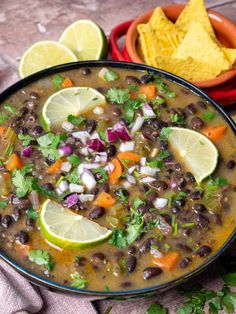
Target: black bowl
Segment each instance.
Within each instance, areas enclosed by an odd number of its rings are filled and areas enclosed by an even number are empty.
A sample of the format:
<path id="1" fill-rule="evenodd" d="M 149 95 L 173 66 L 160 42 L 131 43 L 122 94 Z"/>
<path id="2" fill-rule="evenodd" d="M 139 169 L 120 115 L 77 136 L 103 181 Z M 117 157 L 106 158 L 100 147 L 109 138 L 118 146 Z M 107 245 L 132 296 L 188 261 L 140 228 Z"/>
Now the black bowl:
<path id="1" fill-rule="evenodd" d="M 145 65 L 134 63 L 111 61 L 84 61 L 82 62 L 75 62 L 63 65 L 56 66 L 33 74 L 19 81 L 8 88 L 0 94 L 0 103 L 2 103 L 10 96 L 22 88 L 40 79 L 56 73 L 86 67 L 109 67 L 130 69 L 134 70 L 149 71 L 159 75 L 188 89 L 213 106 L 227 122 L 236 135 L 236 126 L 231 118 L 216 102 L 200 89 L 187 81 L 168 72 Z M 236 238 L 236 228 L 217 252 L 212 255 L 202 264 L 190 272 L 178 278 L 162 284 L 155 285 L 151 287 L 132 290 L 109 292 L 104 292 L 82 289 L 77 289 L 55 283 L 45 278 L 35 275 L 10 258 L 0 249 L 0 257 L 33 283 L 46 287 L 68 293 L 74 293 L 82 295 L 96 295 L 102 297 L 120 298 L 118 299 L 142 296 L 149 296 L 156 293 L 158 291 L 163 291 L 183 283 L 185 281 L 191 279 L 205 269 L 217 259 Z"/>

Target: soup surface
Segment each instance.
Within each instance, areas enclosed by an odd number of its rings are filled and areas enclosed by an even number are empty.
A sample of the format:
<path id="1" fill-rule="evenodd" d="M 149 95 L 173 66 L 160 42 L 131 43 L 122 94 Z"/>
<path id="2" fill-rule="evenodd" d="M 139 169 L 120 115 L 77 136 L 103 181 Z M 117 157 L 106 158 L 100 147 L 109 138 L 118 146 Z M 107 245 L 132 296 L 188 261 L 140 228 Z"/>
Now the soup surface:
<path id="1" fill-rule="evenodd" d="M 154 286 L 178 278 L 200 265 L 220 248 L 234 230 L 236 199 L 235 135 L 220 114 L 192 92 L 172 82 L 148 73 L 122 69 L 83 68 L 62 73 L 38 80 L 15 93 L 0 106 L 0 212 L 1 216 L 0 233 L 0 246 L 2 251 L 30 271 L 60 284 L 97 291 L 119 291 Z M 47 199 L 112 231 L 110 237 L 99 243 L 83 248 L 68 248 L 50 243 L 39 219 L 42 206 Z M 213 140 L 219 155 L 215 171 L 201 182 L 197 181 L 186 165 L 185 158 L 170 145 L 168 137 L 173 127 L 185 128 L 206 134 Z M 63 122 L 50 124 L 50 132 L 41 117 L 42 109 L 48 98 L 56 92 L 74 86 L 93 88 L 106 97 L 106 103 L 95 107 L 77 116 L 70 114 Z"/>

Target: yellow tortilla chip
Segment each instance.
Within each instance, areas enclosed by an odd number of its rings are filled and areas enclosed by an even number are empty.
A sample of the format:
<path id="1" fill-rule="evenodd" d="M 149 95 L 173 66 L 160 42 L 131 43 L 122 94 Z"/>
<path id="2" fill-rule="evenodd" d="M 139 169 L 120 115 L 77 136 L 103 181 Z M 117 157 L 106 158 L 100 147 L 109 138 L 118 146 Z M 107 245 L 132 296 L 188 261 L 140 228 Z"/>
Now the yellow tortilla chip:
<path id="1" fill-rule="evenodd" d="M 233 66 L 236 62 L 236 49 L 230 48 L 228 48 L 222 47 L 222 50 L 224 53 L 231 66 Z"/>
<path id="2" fill-rule="evenodd" d="M 186 59 L 190 57 L 196 61 L 204 63 L 208 65 L 217 66 L 221 71 L 229 69 L 230 65 L 228 60 L 225 56 L 224 52 L 222 50 L 216 43 L 202 26 L 202 25 L 196 22 L 192 22 L 189 27 L 189 29 L 186 35 L 174 54 L 173 53 L 173 57 L 180 59 Z"/>
<path id="3" fill-rule="evenodd" d="M 208 34 L 212 36 L 214 39 L 215 35 L 215 34 L 212 26 L 206 9 L 204 4 L 204 0 L 190 0 L 184 10 L 182 11 L 175 24 L 177 26 L 184 31 L 187 32 L 189 28 L 192 21 L 196 21 L 201 24 L 201 25 L 205 31 L 206 30 Z"/>
<path id="4" fill-rule="evenodd" d="M 143 59 L 146 64 L 151 65 L 152 65 L 152 60 L 154 54 L 155 56 L 155 52 L 153 52 L 153 46 L 154 48 L 157 44 L 155 41 L 155 34 L 153 30 L 149 24 L 141 24 L 136 28 L 138 29 L 139 37 L 138 42 L 139 40 L 139 46 L 142 53 Z"/>
<path id="5" fill-rule="evenodd" d="M 218 67 L 211 65 L 205 64 L 205 63 L 194 60 L 190 57 L 185 60 L 183 60 L 175 58 L 168 56 L 159 56 L 155 58 L 155 67 L 162 69 L 177 75 L 188 80 L 196 82 L 199 81 L 212 79 L 219 75 L 221 71 Z"/>

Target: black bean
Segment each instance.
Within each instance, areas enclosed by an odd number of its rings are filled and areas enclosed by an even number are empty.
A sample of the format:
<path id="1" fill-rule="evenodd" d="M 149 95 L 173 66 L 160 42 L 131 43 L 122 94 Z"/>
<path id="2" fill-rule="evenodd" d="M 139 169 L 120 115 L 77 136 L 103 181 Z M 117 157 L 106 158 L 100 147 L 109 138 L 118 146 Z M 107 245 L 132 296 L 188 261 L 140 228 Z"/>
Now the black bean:
<path id="1" fill-rule="evenodd" d="M 154 119 L 154 121 L 152 118 L 151 124 L 154 130 L 161 130 L 163 127 L 167 127 L 167 123 L 161 120 Z"/>
<path id="2" fill-rule="evenodd" d="M 27 218 L 25 222 L 26 227 L 28 227 L 32 228 L 34 225 L 34 220 L 31 218 Z"/>
<path id="3" fill-rule="evenodd" d="M 153 238 L 149 238 L 145 240 L 141 245 L 139 249 L 140 252 L 143 253 L 150 251 L 152 245 L 157 245 L 157 239 Z"/>
<path id="4" fill-rule="evenodd" d="M 153 139 L 152 134 L 153 130 L 152 127 L 145 123 L 144 123 L 141 129 L 143 136 L 147 139 L 152 141 Z"/>
<path id="5" fill-rule="evenodd" d="M 16 205 L 20 203 L 21 201 L 16 195 L 12 194 L 10 197 L 9 203 L 12 204 Z"/>
<path id="6" fill-rule="evenodd" d="M 231 170 L 232 169 L 235 167 L 236 163 L 234 160 L 229 160 L 227 163 L 227 168 Z"/>
<path id="7" fill-rule="evenodd" d="M 134 256 L 129 256 L 127 260 L 127 262 L 126 267 L 128 272 L 131 273 L 135 270 L 137 262 L 137 258 Z"/>
<path id="8" fill-rule="evenodd" d="M 192 229 L 191 228 L 187 228 L 187 229 L 183 231 L 183 235 L 187 237 L 189 237 L 191 235 L 192 231 Z"/>
<path id="9" fill-rule="evenodd" d="M 105 260 L 106 259 L 105 255 L 101 252 L 96 252 L 98 253 L 94 253 L 92 256 L 92 260 L 91 258 L 92 262 L 94 262 L 98 263 Z"/>
<path id="10" fill-rule="evenodd" d="M 183 251 L 188 253 L 192 252 L 192 250 L 188 245 L 181 243 L 177 243 L 176 246 L 177 248 Z"/>
<path id="11" fill-rule="evenodd" d="M 214 214 L 213 216 L 213 220 L 215 224 L 220 225 L 222 225 L 222 220 L 220 214 Z"/>
<path id="12" fill-rule="evenodd" d="M 150 207 L 148 205 L 142 204 L 138 206 L 137 210 L 140 214 L 144 214 L 147 213 Z"/>
<path id="13" fill-rule="evenodd" d="M 92 119 L 88 120 L 87 119 L 85 126 L 85 130 L 90 134 L 91 134 L 95 131 L 97 124 L 98 123 L 94 120 L 90 120 Z"/>
<path id="14" fill-rule="evenodd" d="M 167 150 L 168 148 L 168 142 L 164 140 L 160 140 L 160 149 L 163 150 Z"/>
<path id="15" fill-rule="evenodd" d="M 46 158 L 45 161 L 48 166 L 52 165 L 55 161 L 55 160 L 50 158 Z"/>
<path id="16" fill-rule="evenodd" d="M 29 111 L 30 110 L 26 107 L 21 107 L 19 111 L 19 113 L 23 118 Z"/>
<path id="17" fill-rule="evenodd" d="M 14 207 L 12 213 L 12 215 L 11 215 L 14 221 L 18 221 L 19 220 L 21 215 L 21 211 L 18 207 Z"/>
<path id="18" fill-rule="evenodd" d="M 43 131 L 43 128 L 40 126 L 39 125 L 35 126 L 31 131 L 31 134 L 35 136 L 42 135 Z"/>
<path id="19" fill-rule="evenodd" d="M 205 216 L 201 214 L 198 215 L 196 221 L 197 219 L 197 224 L 198 228 L 204 229 L 202 228 L 207 228 L 210 222 L 208 218 Z"/>
<path id="20" fill-rule="evenodd" d="M 121 109 L 117 108 L 115 108 L 114 110 L 113 108 L 112 114 L 116 117 L 118 117 L 122 115 L 122 113 Z"/>
<path id="21" fill-rule="evenodd" d="M 174 207 L 181 208 L 185 206 L 186 201 L 182 198 L 180 199 L 175 199 L 173 203 Z"/>
<path id="22" fill-rule="evenodd" d="M 198 190 L 196 190 L 190 193 L 190 198 L 193 200 L 198 200 L 202 198 L 203 192 Z"/>
<path id="23" fill-rule="evenodd" d="M 91 70 L 88 68 L 83 68 L 82 67 L 81 72 L 84 76 L 90 75 L 91 74 Z"/>
<path id="24" fill-rule="evenodd" d="M 11 224 L 12 223 L 12 219 L 10 215 L 6 215 L 1 218 L 1 223 L 4 228 L 8 228 Z"/>
<path id="25" fill-rule="evenodd" d="M 148 280 L 153 278 L 161 274 L 162 273 L 162 269 L 161 269 L 157 267 L 148 267 L 144 269 L 143 272 L 143 276 L 144 280 Z"/>
<path id="26" fill-rule="evenodd" d="M 25 104 L 28 109 L 31 110 L 35 109 L 37 107 L 38 101 L 37 101 L 34 99 L 29 99 L 25 101 Z"/>
<path id="27" fill-rule="evenodd" d="M 133 284 L 130 282 L 126 282 L 128 281 L 121 283 L 120 286 L 122 288 L 127 288 L 131 286 Z"/>
<path id="28" fill-rule="evenodd" d="M 16 134 L 24 134 L 24 135 L 28 133 L 28 129 L 26 127 L 20 126 L 15 129 Z"/>
<path id="29" fill-rule="evenodd" d="M 198 100 L 197 105 L 204 109 L 207 107 L 205 103 L 203 101 L 199 101 Z"/>
<path id="30" fill-rule="evenodd" d="M 162 181 L 159 181 L 157 180 L 151 183 L 150 184 L 151 187 L 158 190 L 159 191 L 163 191 L 167 189 L 168 188 L 168 184 L 166 182 Z"/>
<path id="31" fill-rule="evenodd" d="M 46 183 L 42 185 L 44 188 L 50 191 L 53 191 L 54 190 L 54 186 L 50 183 Z"/>
<path id="32" fill-rule="evenodd" d="M 201 257 L 205 257 L 210 254 L 212 250 L 209 246 L 205 245 L 199 248 L 199 249 L 195 251 L 195 254 L 200 256 Z"/>
<path id="33" fill-rule="evenodd" d="M 121 259 L 125 256 L 125 253 L 122 251 L 118 251 L 114 253 L 114 256 L 117 261 Z"/>
<path id="34" fill-rule="evenodd" d="M 142 84 L 147 84 L 153 81 L 154 81 L 154 80 L 153 76 L 149 74 L 146 74 L 142 76 L 141 75 L 140 80 Z"/>
<path id="35" fill-rule="evenodd" d="M 77 210 L 87 210 L 88 208 L 88 204 L 85 202 L 77 202 Z"/>
<path id="36" fill-rule="evenodd" d="M 9 126 L 15 128 L 13 127 L 18 127 L 21 123 L 22 120 L 21 117 L 12 117 L 9 121 Z"/>
<path id="37" fill-rule="evenodd" d="M 194 204 L 193 206 L 193 210 L 198 213 L 199 212 L 203 212 L 207 210 L 205 206 L 202 204 L 196 203 L 198 204 Z"/>
<path id="38" fill-rule="evenodd" d="M 30 93 L 29 96 L 31 99 L 39 100 L 40 99 L 40 95 L 36 92 L 34 92 L 34 91 Z"/>
<path id="39" fill-rule="evenodd" d="M 115 146 L 113 145 L 109 145 L 106 149 L 106 150 L 108 157 L 112 157 L 116 154 L 117 150 Z"/>
<path id="40" fill-rule="evenodd" d="M 119 197 L 121 195 L 125 195 L 123 196 L 128 197 L 130 194 L 128 190 L 121 188 L 120 188 L 116 190 L 115 189 L 114 194 Z"/>
<path id="41" fill-rule="evenodd" d="M 196 109 L 194 104 L 192 103 L 188 104 L 185 108 L 185 113 L 188 115 L 192 115 L 196 113 Z"/>
<path id="42" fill-rule="evenodd" d="M 171 210 L 172 213 L 174 214 L 178 214 L 180 211 L 179 207 L 173 207 Z"/>
<path id="43" fill-rule="evenodd" d="M 85 266 L 87 261 L 88 260 L 84 257 L 79 256 L 79 257 L 76 258 L 75 265 L 81 267 Z"/>
<path id="44" fill-rule="evenodd" d="M 90 213 L 89 216 L 92 219 L 96 219 L 102 217 L 105 213 L 105 209 L 103 207 L 97 206 L 93 208 Z"/>
<path id="45" fill-rule="evenodd" d="M 152 204 L 157 197 L 158 197 L 158 194 L 154 191 L 152 192 L 147 196 L 146 201 L 147 202 L 150 204 Z"/>
<path id="46" fill-rule="evenodd" d="M 99 189 L 100 188 L 96 187 L 91 191 L 90 192 L 91 194 L 96 195 L 99 193 Z"/>
<path id="47" fill-rule="evenodd" d="M 28 210 L 31 205 L 30 201 L 27 199 L 22 199 L 18 205 L 19 208 L 25 211 Z"/>
<path id="48" fill-rule="evenodd" d="M 189 266 L 188 265 L 192 262 L 191 258 L 187 257 L 184 257 L 180 262 L 180 266 L 181 268 L 185 268 Z"/>
<path id="49" fill-rule="evenodd" d="M 176 163 L 174 166 L 174 167 L 177 172 L 181 172 L 182 170 L 181 164 L 180 163 Z"/>
<path id="50" fill-rule="evenodd" d="M 29 242 L 29 238 L 28 233 L 27 233 L 24 231 L 20 231 L 16 233 L 15 236 L 15 240 L 20 243 L 23 244 L 25 244 Z"/>
<path id="51" fill-rule="evenodd" d="M 127 83 L 128 84 L 134 84 L 132 83 L 140 84 L 140 81 L 137 77 L 133 76 L 127 76 L 126 75 L 125 80 Z"/>
<path id="52" fill-rule="evenodd" d="M 187 172 L 186 175 L 187 179 L 188 177 L 189 182 L 195 182 L 195 178 L 191 172 Z"/>
<path id="53" fill-rule="evenodd" d="M 94 176 L 96 180 L 97 181 L 101 180 L 103 177 L 102 173 L 98 172 L 99 173 L 95 173 Z"/>
<path id="54" fill-rule="evenodd" d="M 136 249 L 135 245 L 130 245 L 128 248 L 128 254 L 135 254 L 136 253 Z"/>
<path id="55" fill-rule="evenodd" d="M 191 119 L 191 125 L 193 129 L 198 130 L 202 128 L 205 124 L 203 120 L 202 119 L 198 117 L 195 117 Z"/>
<path id="56" fill-rule="evenodd" d="M 110 191 L 110 187 L 108 183 L 104 183 L 99 186 L 99 190 L 100 192 L 104 192 L 108 193 Z"/>
<path id="57" fill-rule="evenodd" d="M 33 113 L 32 111 L 28 113 L 26 117 L 26 122 L 30 123 L 34 123 L 38 117 L 38 116 L 34 111 Z"/>

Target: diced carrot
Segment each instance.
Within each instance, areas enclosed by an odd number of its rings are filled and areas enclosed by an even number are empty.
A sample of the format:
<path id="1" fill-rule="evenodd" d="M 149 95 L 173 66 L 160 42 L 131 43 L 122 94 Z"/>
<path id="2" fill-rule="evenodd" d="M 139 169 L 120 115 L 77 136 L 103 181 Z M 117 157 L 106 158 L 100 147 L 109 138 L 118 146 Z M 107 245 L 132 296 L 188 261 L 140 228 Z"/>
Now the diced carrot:
<path id="1" fill-rule="evenodd" d="M 2 135 L 6 130 L 6 128 L 2 126 L 0 126 L 0 135 Z"/>
<path id="2" fill-rule="evenodd" d="M 94 205 L 99 206 L 106 208 L 106 209 L 111 207 L 116 201 L 115 198 L 114 198 L 109 194 L 105 192 L 101 192 L 97 197 L 94 202 Z"/>
<path id="3" fill-rule="evenodd" d="M 202 133 L 206 136 L 211 140 L 214 142 L 216 142 L 221 139 L 224 135 L 226 131 L 227 127 L 223 125 L 215 127 L 209 127 L 202 130 Z"/>
<path id="4" fill-rule="evenodd" d="M 110 162 L 114 165 L 114 167 L 113 171 L 109 173 L 109 180 L 111 184 L 118 184 L 119 180 L 120 176 L 121 177 L 123 169 L 122 170 L 122 166 L 119 160 L 118 159 L 114 159 Z"/>
<path id="5" fill-rule="evenodd" d="M 175 252 L 170 252 L 166 254 L 161 258 L 155 258 L 153 259 L 153 263 L 157 265 L 161 268 L 167 270 L 172 270 L 174 268 L 180 257 L 179 253 Z"/>
<path id="6" fill-rule="evenodd" d="M 138 154 L 133 152 L 127 151 L 125 152 L 121 152 L 117 154 L 117 158 L 123 163 L 124 162 L 129 165 L 135 163 L 139 162 L 141 158 Z"/>
<path id="7" fill-rule="evenodd" d="M 156 95 L 156 86 L 154 85 L 142 85 L 141 87 L 140 85 L 139 92 L 139 93 L 143 94 L 149 99 L 151 99 L 155 97 Z"/>
<path id="8" fill-rule="evenodd" d="M 66 77 L 68 78 L 65 78 L 61 85 L 63 88 L 72 87 L 74 86 L 73 83 L 70 78 Z"/>
<path id="9" fill-rule="evenodd" d="M 62 160 L 60 159 L 55 162 L 48 168 L 46 172 L 49 174 L 52 174 L 60 170 L 62 165 Z"/>
<path id="10" fill-rule="evenodd" d="M 23 166 L 22 160 L 21 159 L 17 154 L 13 153 L 10 157 L 6 165 L 6 169 L 9 171 L 11 171 L 15 169 L 21 169 Z"/>

